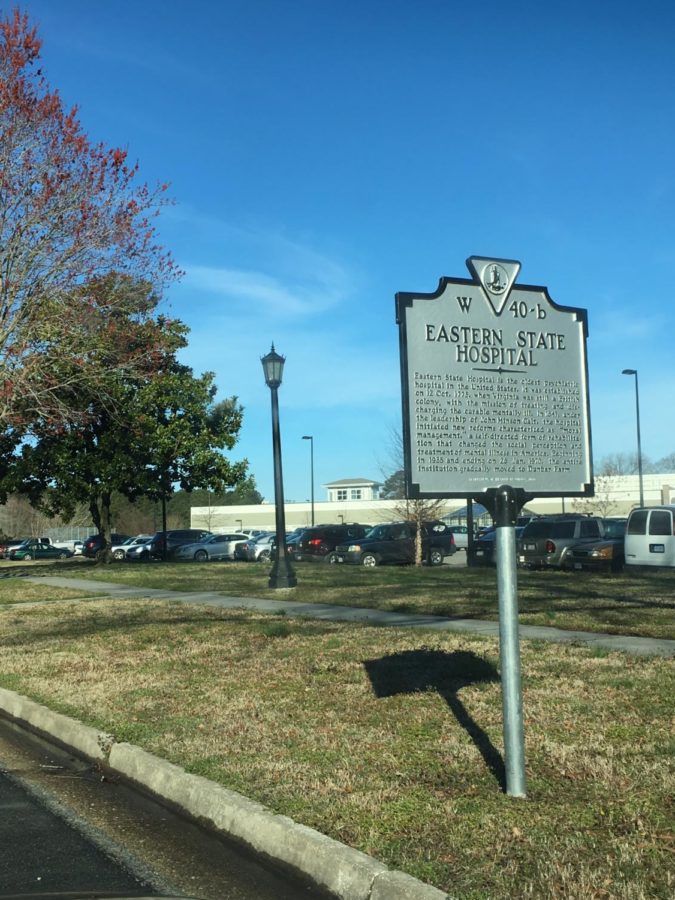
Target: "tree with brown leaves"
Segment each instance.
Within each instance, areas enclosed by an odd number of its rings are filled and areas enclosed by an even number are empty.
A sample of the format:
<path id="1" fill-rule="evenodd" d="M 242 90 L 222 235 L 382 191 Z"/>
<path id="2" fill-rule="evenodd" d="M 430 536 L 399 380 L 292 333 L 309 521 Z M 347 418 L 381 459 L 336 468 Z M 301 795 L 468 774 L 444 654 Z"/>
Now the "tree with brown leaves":
<path id="1" fill-rule="evenodd" d="M 111 306 L 119 299 L 128 315 L 129 291 L 107 291 L 104 299 L 92 286 L 104 284 L 111 274 L 130 283 L 151 285 L 156 300 L 168 282 L 179 274 L 169 254 L 158 244 L 153 220 L 166 200 L 166 184 L 152 188 L 138 182 L 138 166 L 128 162 L 126 151 L 91 142 L 82 129 L 76 107 L 67 111 L 38 66 L 41 42 L 26 16 L 18 10 L 0 22 L 0 432 L 28 429 L 35 419 L 60 421 L 83 415 L 76 401 L 83 385 L 97 385 L 105 392 L 106 375 L 96 349 L 102 343 L 100 330 L 108 328 Z M 149 316 L 153 309 L 138 307 L 136 317 Z"/>

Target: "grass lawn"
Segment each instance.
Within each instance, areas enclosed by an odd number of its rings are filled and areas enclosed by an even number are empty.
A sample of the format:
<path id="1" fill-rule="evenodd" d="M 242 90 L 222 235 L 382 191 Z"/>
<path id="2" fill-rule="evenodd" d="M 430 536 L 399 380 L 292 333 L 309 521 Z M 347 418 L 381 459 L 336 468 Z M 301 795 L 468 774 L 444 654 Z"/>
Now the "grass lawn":
<path id="1" fill-rule="evenodd" d="M 675 571 L 613 574 L 518 570 L 518 594 L 521 623 L 579 630 L 675 639 Z M 299 585 L 286 593 L 296 601 L 330 603 L 465 618 L 498 619 L 495 569 L 447 565 L 439 568 L 385 567 L 367 570 L 359 567 L 300 564 L 295 567 Z M 113 563 L 104 567 L 84 559 L 45 565 L 39 570 L 18 566 L 17 571 L 67 575 L 148 587 L 188 591 L 211 590 L 234 596 L 272 597 L 280 593 L 267 587 L 269 565 L 249 563 Z"/>
<path id="2" fill-rule="evenodd" d="M 139 745 L 430 882 L 463 900 L 490 898 L 671 898 L 675 892 L 672 699 L 675 694 L 674 661 L 524 640 L 522 654 L 528 797 L 519 801 L 503 794 L 501 702 L 497 641 L 487 638 L 383 629 L 149 601 L 100 601 L 0 608 L 0 683 Z M 368 579 L 379 604 L 385 602 L 387 580 L 398 573 L 422 603 L 433 603 L 433 585 L 464 585 L 460 606 L 475 608 L 467 583 L 479 593 L 488 585 L 489 573 L 429 571 L 425 588 L 407 572 L 322 572 L 311 569 L 315 592 L 324 600 L 332 576 L 359 585 Z M 260 592 L 262 569 L 225 566 L 109 569 L 132 578 L 188 579 L 197 574 L 236 580 L 242 592 Z"/>
<path id="3" fill-rule="evenodd" d="M 9 579 L 0 579 L 0 609 L 19 603 L 26 603 L 54 601 L 90 596 L 90 592 L 83 591 L 66 588 L 46 588 L 42 585 L 21 579 L 7 578 Z"/>

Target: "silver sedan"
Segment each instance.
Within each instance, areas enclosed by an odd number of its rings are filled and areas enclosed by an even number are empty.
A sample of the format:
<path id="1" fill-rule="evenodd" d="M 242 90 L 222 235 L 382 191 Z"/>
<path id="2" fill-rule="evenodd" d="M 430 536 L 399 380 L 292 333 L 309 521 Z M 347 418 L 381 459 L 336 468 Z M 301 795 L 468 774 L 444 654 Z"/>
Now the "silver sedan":
<path id="1" fill-rule="evenodd" d="M 226 534 L 214 534 L 197 543 L 192 543 L 181 547 L 174 551 L 173 558 L 177 560 L 190 560 L 201 561 L 234 559 L 234 551 L 237 544 L 248 541 L 250 536 L 240 533 L 230 533 Z"/>

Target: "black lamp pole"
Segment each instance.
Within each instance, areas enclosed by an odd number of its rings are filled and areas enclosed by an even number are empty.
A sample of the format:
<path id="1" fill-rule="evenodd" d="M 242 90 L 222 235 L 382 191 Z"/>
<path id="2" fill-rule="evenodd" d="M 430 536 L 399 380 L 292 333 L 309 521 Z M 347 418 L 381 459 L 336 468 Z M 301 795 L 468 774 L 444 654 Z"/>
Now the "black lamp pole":
<path id="1" fill-rule="evenodd" d="M 628 375 L 633 375 L 635 379 L 636 413 L 637 431 L 637 445 L 638 467 L 639 485 L 640 503 L 640 507 L 644 506 L 643 472 L 642 463 L 641 439 L 640 424 L 639 399 L 638 382 L 638 372 L 634 369 L 624 369 L 621 374 Z"/>
<path id="2" fill-rule="evenodd" d="M 304 435 L 301 439 L 310 441 L 310 463 L 311 485 L 311 525 L 315 526 L 315 512 L 314 489 L 314 465 L 313 436 L 309 435 Z"/>
<path id="3" fill-rule="evenodd" d="M 271 352 L 261 358 L 266 382 L 271 391 L 274 474 L 275 498 L 276 553 L 268 584 L 269 588 L 288 588 L 297 585 L 297 580 L 288 557 L 285 532 L 285 515 L 281 452 L 278 398 L 278 388 L 281 384 L 285 358 L 276 353 L 272 343 Z"/>

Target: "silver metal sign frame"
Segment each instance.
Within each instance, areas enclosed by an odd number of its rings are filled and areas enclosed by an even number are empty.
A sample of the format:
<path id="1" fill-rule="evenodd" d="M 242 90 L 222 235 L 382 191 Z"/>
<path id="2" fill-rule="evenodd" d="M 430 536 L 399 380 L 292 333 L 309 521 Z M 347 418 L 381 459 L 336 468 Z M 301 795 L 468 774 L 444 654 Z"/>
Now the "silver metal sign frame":
<path id="1" fill-rule="evenodd" d="M 550 497 L 593 496 L 593 481 L 586 341 L 588 334 L 586 309 L 558 305 L 552 300 L 546 287 L 516 284 L 519 261 L 472 256 L 466 261 L 473 279 L 442 277 L 434 293 L 396 293 L 396 319 L 399 326 L 405 474 L 409 499 L 479 497 L 505 483 L 531 496 Z"/>

